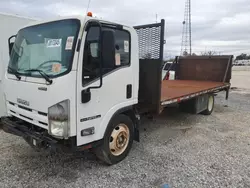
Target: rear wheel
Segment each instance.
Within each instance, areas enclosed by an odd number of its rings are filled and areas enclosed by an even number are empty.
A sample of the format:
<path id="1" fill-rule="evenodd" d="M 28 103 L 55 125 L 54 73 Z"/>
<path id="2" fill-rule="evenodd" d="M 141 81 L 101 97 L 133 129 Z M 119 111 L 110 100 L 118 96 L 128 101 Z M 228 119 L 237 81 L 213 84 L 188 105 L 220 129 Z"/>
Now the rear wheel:
<path id="1" fill-rule="evenodd" d="M 204 111 L 200 113 L 204 115 L 209 115 L 213 112 L 214 106 L 214 95 L 209 95 L 207 103 L 207 109 Z"/>
<path id="2" fill-rule="evenodd" d="M 110 165 L 115 164 L 123 160 L 128 154 L 132 146 L 134 135 L 134 126 L 133 122 L 128 116 L 121 114 L 117 116 L 109 123 L 109 124 L 106 131 L 104 136 L 103 143 L 98 147 L 94 149 L 94 151 L 97 157 L 106 163 Z"/>

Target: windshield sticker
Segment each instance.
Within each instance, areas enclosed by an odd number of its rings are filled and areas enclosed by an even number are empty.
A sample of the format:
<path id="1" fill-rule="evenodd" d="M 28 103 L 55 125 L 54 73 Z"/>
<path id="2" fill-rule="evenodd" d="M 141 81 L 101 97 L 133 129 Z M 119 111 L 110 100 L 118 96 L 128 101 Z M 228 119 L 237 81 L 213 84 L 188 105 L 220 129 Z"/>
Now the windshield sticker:
<path id="1" fill-rule="evenodd" d="M 57 73 L 61 72 L 61 64 L 59 63 L 54 63 L 52 66 L 52 72 Z"/>
<path id="2" fill-rule="evenodd" d="M 124 44 L 124 52 L 128 53 L 129 51 L 129 41 L 126 41 L 125 39 Z"/>
<path id="3" fill-rule="evenodd" d="M 62 39 L 49 39 L 47 42 L 47 48 L 60 47 L 61 45 L 61 43 Z"/>
<path id="4" fill-rule="evenodd" d="M 65 50 L 72 50 L 74 40 L 74 36 L 69 36 L 67 39 L 66 43 Z"/>
<path id="5" fill-rule="evenodd" d="M 119 52 L 118 54 L 117 52 L 115 56 L 116 66 L 117 66 L 121 65 L 120 56 Z"/>

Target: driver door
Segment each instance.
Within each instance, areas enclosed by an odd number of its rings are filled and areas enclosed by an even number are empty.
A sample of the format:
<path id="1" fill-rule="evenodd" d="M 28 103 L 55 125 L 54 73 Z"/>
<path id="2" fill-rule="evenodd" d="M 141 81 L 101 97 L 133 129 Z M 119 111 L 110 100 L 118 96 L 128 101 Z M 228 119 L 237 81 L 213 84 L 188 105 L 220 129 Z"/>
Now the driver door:
<path id="1" fill-rule="evenodd" d="M 110 29 L 114 31 L 115 39 L 115 66 L 111 67 L 109 62 L 102 63 L 103 81 L 101 88 L 90 89 L 90 102 L 82 103 L 81 98 L 81 92 L 91 87 L 95 87 L 100 85 L 100 60 L 98 50 L 99 44 L 100 29 L 96 26 L 91 26 L 88 30 L 84 32 L 83 37 L 78 65 L 77 102 L 77 144 L 78 146 L 102 139 L 107 126 L 111 118 L 115 112 L 124 107 L 130 106 L 137 102 L 133 93 L 133 81 L 134 81 L 130 58 L 131 54 L 131 41 L 130 32 L 124 28 L 107 27 L 103 26 L 102 29 Z M 93 131 L 91 135 L 83 136 L 83 131 L 87 129 Z"/>

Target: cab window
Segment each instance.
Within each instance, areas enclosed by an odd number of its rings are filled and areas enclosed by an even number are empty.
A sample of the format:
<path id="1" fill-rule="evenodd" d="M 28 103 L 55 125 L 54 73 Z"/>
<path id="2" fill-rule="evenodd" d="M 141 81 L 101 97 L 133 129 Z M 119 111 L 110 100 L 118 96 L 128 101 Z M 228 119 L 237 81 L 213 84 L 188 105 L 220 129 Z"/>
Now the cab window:
<path id="1" fill-rule="evenodd" d="M 87 84 L 92 81 L 96 80 L 100 75 L 100 56 L 99 52 L 100 40 L 99 42 L 100 32 L 99 27 L 93 26 L 88 29 L 84 47 L 83 68 L 83 71 L 82 69 L 83 75 L 82 79 L 83 81 L 83 85 Z M 103 64 L 102 67 L 103 75 L 104 75 L 116 69 L 124 66 L 128 66 L 130 63 L 130 35 L 128 31 L 124 30 L 117 29 L 115 28 L 103 27 L 104 30 L 113 30 L 115 35 L 115 53 L 116 65 L 114 68 L 110 69 L 108 65 Z"/>

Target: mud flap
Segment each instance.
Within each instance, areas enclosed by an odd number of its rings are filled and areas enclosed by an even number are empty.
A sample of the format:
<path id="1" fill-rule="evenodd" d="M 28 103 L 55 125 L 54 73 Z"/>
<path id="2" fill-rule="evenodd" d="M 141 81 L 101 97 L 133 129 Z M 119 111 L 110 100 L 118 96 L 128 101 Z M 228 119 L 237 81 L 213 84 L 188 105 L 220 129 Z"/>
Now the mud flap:
<path id="1" fill-rule="evenodd" d="M 135 127 L 134 134 L 134 140 L 138 142 L 140 142 L 140 138 L 139 129 L 138 127 Z"/>
<path id="2" fill-rule="evenodd" d="M 141 121 L 140 120 L 140 116 L 138 112 L 137 111 L 136 109 L 135 111 L 135 120 L 134 135 L 134 140 L 138 142 L 140 142 L 140 134 L 139 129 Z"/>
<path id="3" fill-rule="evenodd" d="M 225 99 L 228 100 L 229 96 L 229 94 L 230 88 L 227 88 L 226 91 L 226 95 Z"/>

